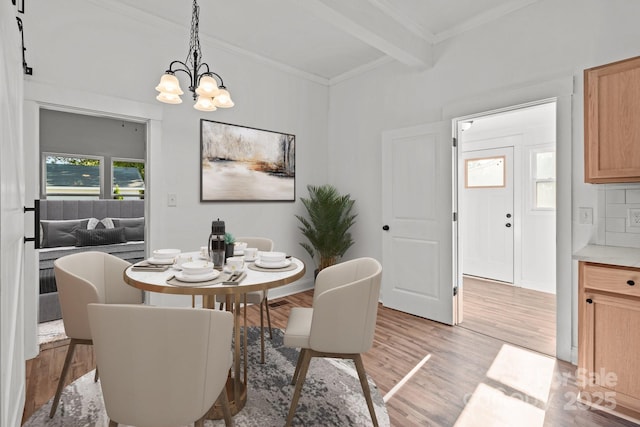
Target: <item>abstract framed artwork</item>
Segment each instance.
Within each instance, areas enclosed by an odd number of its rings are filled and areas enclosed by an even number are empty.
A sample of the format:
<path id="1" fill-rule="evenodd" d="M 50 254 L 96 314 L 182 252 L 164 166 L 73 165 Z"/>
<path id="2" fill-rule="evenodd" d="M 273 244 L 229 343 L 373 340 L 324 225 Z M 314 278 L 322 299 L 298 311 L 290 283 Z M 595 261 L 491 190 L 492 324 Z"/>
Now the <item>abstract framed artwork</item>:
<path id="1" fill-rule="evenodd" d="M 200 155 L 201 159 L 201 202 L 228 201 L 295 201 L 295 135 L 201 119 L 200 123 L 201 145 Z"/>

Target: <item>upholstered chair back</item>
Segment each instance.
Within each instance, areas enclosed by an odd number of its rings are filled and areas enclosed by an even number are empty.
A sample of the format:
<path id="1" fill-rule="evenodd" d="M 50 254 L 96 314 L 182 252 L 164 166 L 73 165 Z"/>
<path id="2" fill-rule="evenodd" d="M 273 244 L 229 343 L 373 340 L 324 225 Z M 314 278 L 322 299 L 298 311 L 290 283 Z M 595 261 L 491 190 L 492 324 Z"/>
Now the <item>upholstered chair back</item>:
<path id="1" fill-rule="evenodd" d="M 64 325 L 67 336 L 78 339 L 92 339 L 87 314 L 87 303 L 103 303 L 116 304 L 120 303 L 135 304 L 141 303 L 143 298 L 142 292 L 126 284 L 123 279 L 123 272 L 131 264 L 111 254 L 95 251 L 89 251 L 69 255 L 59 258 L 54 263 L 54 270 Z"/>
<path id="2" fill-rule="evenodd" d="M 273 251 L 274 243 L 272 239 L 261 237 L 236 237 L 236 241 L 241 242 L 247 242 L 247 247 L 252 248 L 256 248 L 260 251 Z"/>
<path id="3" fill-rule="evenodd" d="M 364 353 L 371 348 L 374 336 L 381 282 L 382 268 L 379 262 L 372 258 L 360 258 L 331 266 L 321 270 L 316 279 L 313 306 L 313 314 L 309 339 L 309 347 L 313 350 L 320 352 L 347 353 Z"/>
<path id="4" fill-rule="evenodd" d="M 100 369 L 101 383 L 106 411 L 111 420 L 121 424 L 143 427 L 182 426 L 200 419 L 207 413 L 224 389 L 232 360 L 231 344 L 233 324 L 232 313 L 217 310 L 116 304 L 89 304 L 88 311 L 97 363 Z"/>

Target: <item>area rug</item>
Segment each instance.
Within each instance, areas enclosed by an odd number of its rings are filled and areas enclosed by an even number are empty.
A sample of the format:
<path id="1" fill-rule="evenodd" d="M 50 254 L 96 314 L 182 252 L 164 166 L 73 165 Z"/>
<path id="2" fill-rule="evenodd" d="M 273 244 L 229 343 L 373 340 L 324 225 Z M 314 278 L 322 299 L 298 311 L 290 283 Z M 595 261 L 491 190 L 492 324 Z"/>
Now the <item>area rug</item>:
<path id="1" fill-rule="evenodd" d="M 372 423 L 353 362 L 347 360 L 314 358 L 311 362 L 293 422 L 294 426 L 368 426 Z M 290 383 L 298 356 L 298 349 L 283 347 L 283 330 L 273 329 L 273 340 L 268 340 L 268 331 L 265 340 L 265 364 L 260 364 L 260 351 L 259 328 L 251 327 L 248 331 L 249 365 L 248 397 L 246 406 L 234 417 L 235 426 L 275 427 L 284 425 L 294 388 Z M 51 400 L 33 414 L 22 427 L 108 427 L 108 420 L 103 405 L 100 383 L 93 383 L 94 373 L 90 372 L 66 387 L 63 393 L 55 416 L 51 420 L 48 415 L 52 404 Z M 389 418 L 382 398 L 373 381 L 368 379 L 379 426 L 390 426 Z M 224 426 L 223 420 L 205 421 L 205 427 Z"/>

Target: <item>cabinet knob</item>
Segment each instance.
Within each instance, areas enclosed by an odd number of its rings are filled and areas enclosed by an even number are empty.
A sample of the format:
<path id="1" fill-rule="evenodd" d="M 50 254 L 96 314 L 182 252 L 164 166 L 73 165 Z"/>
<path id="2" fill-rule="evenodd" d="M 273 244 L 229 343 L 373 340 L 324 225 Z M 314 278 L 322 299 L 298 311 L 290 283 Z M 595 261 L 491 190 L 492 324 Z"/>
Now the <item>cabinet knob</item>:
<path id="1" fill-rule="evenodd" d="M 390 229 L 389 225 L 385 225 L 381 228 L 385 231 L 388 231 Z"/>
<path id="2" fill-rule="evenodd" d="M 594 301 L 590 298 L 586 299 L 586 301 L 588 304 L 592 304 L 593 302 Z"/>
<path id="3" fill-rule="evenodd" d="M 634 286 L 635 284 L 636 283 L 632 280 L 628 280 L 626 283 L 630 286 Z"/>

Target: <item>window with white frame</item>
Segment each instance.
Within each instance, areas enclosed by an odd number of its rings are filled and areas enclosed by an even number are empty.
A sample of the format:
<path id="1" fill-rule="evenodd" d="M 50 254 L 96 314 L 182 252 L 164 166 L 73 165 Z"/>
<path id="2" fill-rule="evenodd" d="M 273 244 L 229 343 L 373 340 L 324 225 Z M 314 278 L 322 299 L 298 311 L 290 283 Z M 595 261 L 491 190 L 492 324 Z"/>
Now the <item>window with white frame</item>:
<path id="1" fill-rule="evenodd" d="M 100 199 L 102 189 L 104 161 L 103 157 L 71 154 L 51 153 L 42 153 L 42 176 L 41 197 L 48 199 Z"/>
<path id="2" fill-rule="evenodd" d="M 135 159 L 113 158 L 111 164 L 111 194 L 114 199 L 135 198 L 144 198 L 145 184 L 144 180 L 145 170 L 145 164 L 143 160 Z"/>
<path id="3" fill-rule="evenodd" d="M 532 178 L 532 190 L 533 200 L 532 206 L 534 210 L 556 210 L 556 153 L 552 150 L 535 150 L 531 152 Z"/>

